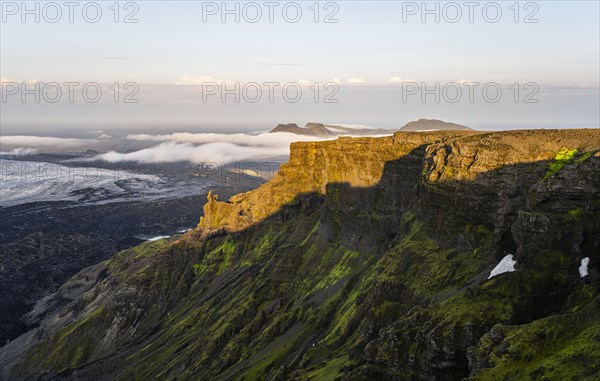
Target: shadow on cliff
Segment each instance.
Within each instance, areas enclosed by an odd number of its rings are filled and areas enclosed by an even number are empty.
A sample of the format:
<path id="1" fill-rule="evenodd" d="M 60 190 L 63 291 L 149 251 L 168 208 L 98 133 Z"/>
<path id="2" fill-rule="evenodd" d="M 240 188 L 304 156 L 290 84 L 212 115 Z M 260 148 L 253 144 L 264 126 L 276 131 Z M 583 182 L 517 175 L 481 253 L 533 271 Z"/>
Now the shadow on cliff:
<path id="1" fill-rule="evenodd" d="M 500 259 L 507 254 L 516 254 L 519 249 L 514 226 L 524 214 L 546 213 L 555 214 L 565 214 L 565 223 L 572 226 L 582 223 L 589 228 L 600 227 L 598 216 L 600 205 L 597 196 L 600 189 L 600 178 L 594 175 L 600 168 L 600 157 L 592 155 L 584 162 L 565 167 L 561 172 L 545 180 L 546 172 L 551 160 L 506 165 L 490 171 L 477 173 L 473 180 L 448 180 L 426 181 L 428 166 L 425 151 L 428 143 L 414 149 L 399 159 L 386 162 L 379 181 L 372 187 L 355 187 L 346 182 L 326 184 L 325 194 L 317 192 L 301 193 L 268 217 L 237 231 L 230 232 L 226 229 L 211 233 L 207 238 L 227 233 L 242 234 L 248 230 L 260 230 L 262 225 L 278 224 L 288 221 L 308 210 L 321 210 L 323 221 L 329 223 L 332 214 L 342 215 L 337 220 L 337 227 L 352 233 L 360 234 L 365 242 L 348 242 L 353 249 L 369 248 L 380 239 L 393 240 L 403 231 L 398 231 L 399 223 L 405 213 L 412 212 L 424 223 L 429 234 L 443 246 L 466 250 L 473 249 L 478 236 L 493 240 L 493 261 Z M 563 250 L 577 254 L 595 255 L 600 249 L 600 236 L 586 229 L 575 243 L 563 236 L 557 237 L 547 236 L 546 242 L 537 242 L 538 247 Z M 359 230 L 354 228 L 362 217 L 377 216 L 387 221 L 381 230 L 375 232 L 361 225 Z M 579 211 L 591 213 L 597 217 L 588 221 L 577 221 Z M 579 184 L 575 187 L 572 174 L 581 170 Z M 372 240 L 360 233 L 376 234 Z M 532 232 L 537 228 L 543 234 L 543 227 L 531 226 Z"/>
<path id="2" fill-rule="evenodd" d="M 513 281 L 511 295 L 526 294 L 522 299 L 512 302 L 516 310 L 508 324 L 524 324 L 559 311 L 565 304 L 570 292 L 580 281 L 577 270 L 582 257 L 591 257 L 593 265 L 586 281 L 597 283 L 600 278 L 597 266 L 600 250 L 600 206 L 597 196 L 600 186 L 600 179 L 594 176 L 600 169 L 600 158 L 593 156 L 581 163 L 568 165 L 559 172 L 545 179 L 550 160 L 507 165 L 490 171 L 478 173 L 473 180 L 426 181 L 429 164 L 425 152 L 427 145 L 421 145 L 397 160 L 386 162 L 379 181 L 372 187 L 354 187 L 347 183 L 328 183 L 324 194 L 316 192 L 298 194 L 295 198 L 264 220 L 231 234 L 253 234 L 311 213 L 319 213 L 322 226 L 320 234 L 327 239 L 340 239 L 348 249 L 383 254 L 410 232 L 404 218 L 409 213 L 422 223 L 428 235 L 442 247 L 467 252 L 484 247 L 482 254 L 488 265 L 473 282 L 453 294 L 466 291 L 486 281 L 491 269 L 507 254 L 513 254 L 517 262 L 517 275 L 526 277 L 537 272 L 544 274 L 541 278 L 531 282 L 522 278 Z M 457 355 L 457 369 L 442 369 L 435 379 L 460 379 L 469 375 L 466 351 Z M 559 282 L 552 272 L 572 274 L 568 280 Z M 534 284 L 532 289 L 517 289 L 525 284 Z M 220 231 L 215 235 L 223 235 L 227 231 Z"/>

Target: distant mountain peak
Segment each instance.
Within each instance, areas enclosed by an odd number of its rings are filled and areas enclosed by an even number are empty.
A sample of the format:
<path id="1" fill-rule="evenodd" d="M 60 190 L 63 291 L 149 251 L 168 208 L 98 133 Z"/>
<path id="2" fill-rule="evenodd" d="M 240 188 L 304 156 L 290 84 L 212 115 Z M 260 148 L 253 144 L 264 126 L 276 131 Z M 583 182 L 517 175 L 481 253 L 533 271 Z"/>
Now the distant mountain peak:
<path id="1" fill-rule="evenodd" d="M 269 132 L 272 133 L 285 132 L 299 135 L 312 136 L 323 138 L 333 137 L 345 135 L 362 136 L 385 135 L 391 134 L 398 130 L 392 130 L 377 128 L 357 128 L 334 125 L 328 125 L 316 122 L 309 122 L 304 127 L 300 127 L 295 123 L 279 124 Z"/>
<path id="2" fill-rule="evenodd" d="M 395 129 L 349 127 L 338 125 L 329 125 L 317 122 L 309 122 L 304 127 L 300 127 L 295 123 L 279 124 L 269 132 L 272 133 L 284 132 L 307 136 L 312 136 L 320 138 L 327 138 L 346 135 L 359 136 L 389 135 L 399 130 Z M 417 120 L 409 122 L 399 129 L 401 131 L 433 131 L 456 130 L 473 130 L 469 127 L 458 124 L 435 119 L 429 119 L 421 118 Z"/>
<path id="3" fill-rule="evenodd" d="M 335 136 L 336 134 L 328 129 L 323 124 L 319 123 L 311 122 L 312 123 L 307 123 L 305 127 L 299 127 L 296 123 L 282 124 L 277 125 L 274 129 L 270 131 L 271 133 L 284 132 L 291 133 L 299 135 L 303 135 L 321 137 L 326 137 Z"/>
<path id="4" fill-rule="evenodd" d="M 435 119 L 427 119 L 421 118 L 416 121 L 412 121 L 404 125 L 400 130 L 403 131 L 420 131 L 443 130 L 473 130 L 466 126 Z"/>

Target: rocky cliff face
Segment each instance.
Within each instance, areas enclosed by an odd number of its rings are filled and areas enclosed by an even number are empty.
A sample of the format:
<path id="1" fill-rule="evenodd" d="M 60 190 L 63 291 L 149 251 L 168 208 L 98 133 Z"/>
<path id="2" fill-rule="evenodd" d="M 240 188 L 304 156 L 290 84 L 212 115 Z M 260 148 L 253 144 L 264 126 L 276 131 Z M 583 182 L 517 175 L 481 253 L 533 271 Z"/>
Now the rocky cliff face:
<path id="1" fill-rule="evenodd" d="M 7 379 L 142 379 L 155 378 L 182 379 L 357 380 L 362 379 L 421 380 L 492 379 L 593 379 L 600 371 L 600 309 L 598 264 L 600 256 L 600 132 L 596 130 L 555 131 L 398 133 L 386 138 L 344 138 L 328 142 L 292 144 L 290 160 L 270 183 L 222 202 L 210 195 L 197 229 L 173 240 L 148 243 L 124 252 L 77 275 L 52 296 L 40 302 L 28 317 L 40 327 L 0 349 L 0 365 Z M 488 279 L 491 270 L 506 255 L 513 254 L 517 270 Z M 578 270 L 583 258 L 589 258 L 588 275 L 582 278 Z"/>
<path id="2" fill-rule="evenodd" d="M 342 137 L 332 141 L 292 143 L 290 147 L 290 159 L 288 163 L 281 166 L 280 170 L 270 182 L 253 191 L 232 197 L 228 202 L 220 202 L 211 195 L 204 209 L 204 215 L 198 227 L 205 230 L 211 228 L 224 229 L 228 231 L 238 231 L 248 226 L 262 221 L 299 196 L 305 194 L 327 196 L 327 189 L 345 186 L 352 188 L 363 188 L 372 187 L 385 188 L 392 177 L 402 176 L 402 173 L 392 173 L 390 169 L 385 173 L 391 177 L 382 178 L 386 169 L 393 165 L 394 161 L 405 157 L 406 164 L 400 170 L 420 171 L 424 157 L 424 147 L 435 142 L 440 142 L 469 133 L 457 132 L 438 132 L 434 133 L 397 133 L 393 136 L 378 138 L 354 138 Z M 355 206 L 353 200 L 345 199 L 348 206 Z"/>

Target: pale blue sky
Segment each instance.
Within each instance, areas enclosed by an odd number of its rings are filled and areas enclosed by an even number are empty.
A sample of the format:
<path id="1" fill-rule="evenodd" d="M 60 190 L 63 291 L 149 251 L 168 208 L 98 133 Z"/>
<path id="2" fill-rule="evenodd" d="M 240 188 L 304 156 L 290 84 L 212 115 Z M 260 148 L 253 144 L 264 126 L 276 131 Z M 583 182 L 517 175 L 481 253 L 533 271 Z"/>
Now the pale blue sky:
<path id="1" fill-rule="evenodd" d="M 520 116 L 535 123 L 564 123 L 571 121 L 578 126 L 597 127 L 600 74 L 600 7 L 598 1 L 538 1 L 537 23 L 513 22 L 512 1 L 499 1 L 503 14 L 498 23 L 485 22 L 480 7 L 475 9 L 474 22 L 470 23 L 464 7 L 462 19 L 456 23 L 435 22 L 431 16 L 422 24 L 419 13 L 402 22 L 402 11 L 407 2 L 338 1 L 337 23 L 314 23 L 311 2 L 300 2 L 304 14 L 297 24 L 285 22 L 277 8 L 274 23 L 268 23 L 266 13 L 258 23 L 234 22 L 231 16 L 225 24 L 215 15 L 202 22 L 202 1 L 138 1 L 137 24 L 114 23 L 110 7 L 112 0 L 102 3 L 103 16 L 97 24 L 85 22 L 76 10 L 74 23 L 66 22 L 66 13 L 57 24 L 45 22 L 21 22 L 18 16 L 9 16 L 1 25 L 1 76 L 9 80 L 128 82 L 136 82 L 153 97 L 144 104 L 108 111 L 88 105 L 78 110 L 63 109 L 58 105 L 4 105 L 3 127 L 20 122 L 28 115 L 37 120 L 60 119 L 62 114 L 85 115 L 92 119 L 98 115 L 142 121 L 144 116 L 159 112 L 155 119 L 183 116 L 190 123 L 232 119 L 301 122 L 318 119 L 329 122 L 372 123 L 391 127 L 409 120 L 414 116 L 452 118 L 457 122 L 497 125 L 499 117 Z M 342 84 L 353 78 L 364 80 L 362 93 L 341 89 L 339 105 L 288 105 L 274 110 L 272 105 L 221 105 L 208 111 L 205 104 L 181 105 L 182 92 L 175 87 L 159 88 L 180 81 L 185 75 L 233 81 L 327 81 L 338 78 Z M 398 108 L 396 102 L 384 102 L 392 76 L 416 81 L 456 81 L 464 79 L 482 82 L 496 81 L 503 84 L 535 82 L 542 86 L 540 106 L 510 105 L 482 113 L 490 106 L 461 108 L 456 105 L 420 105 Z M 557 87 L 583 89 L 577 94 L 552 92 Z M 534 8 L 522 9 L 527 2 L 520 2 L 520 21 Z M 577 107 L 572 105 L 573 99 L 578 99 Z M 321 19 L 328 12 L 321 10 Z"/>
<path id="2" fill-rule="evenodd" d="M 393 76 L 418 80 L 451 80 L 468 79 L 499 82 L 532 81 L 564 85 L 588 84 L 597 86 L 599 81 L 600 33 L 598 1 L 539 1 L 538 24 L 515 23 L 509 2 L 500 2 L 504 14 L 496 25 L 485 21 L 479 10 L 475 9 L 475 22 L 469 24 L 466 13 L 456 25 L 446 22 L 435 23 L 431 15 L 426 23 L 420 23 L 419 15 L 409 16 L 406 23 L 402 23 L 403 2 L 338 1 L 337 24 L 314 23 L 309 7 L 312 2 L 302 2 L 303 16 L 297 24 L 286 23 L 276 9 L 274 24 L 266 22 L 266 13 L 258 23 L 234 22 L 230 15 L 227 23 L 221 23 L 217 16 L 210 16 L 207 23 L 202 22 L 202 3 L 191 1 L 139 1 L 138 24 L 113 23 L 110 2 L 102 2 L 103 18 L 96 24 L 86 23 L 76 11 L 74 24 L 66 22 L 66 13 L 58 23 L 36 22 L 21 23 L 18 16 L 8 16 L 2 27 L 2 76 L 9 79 L 55 81 L 81 80 L 94 81 L 131 81 L 161 83 L 173 83 L 185 75 L 202 76 L 241 81 L 288 81 L 304 79 L 314 81 L 359 77 L 368 82 L 384 82 Z M 279 66 L 259 63 L 296 64 Z M 521 19 L 531 10 L 521 10 Z"/>

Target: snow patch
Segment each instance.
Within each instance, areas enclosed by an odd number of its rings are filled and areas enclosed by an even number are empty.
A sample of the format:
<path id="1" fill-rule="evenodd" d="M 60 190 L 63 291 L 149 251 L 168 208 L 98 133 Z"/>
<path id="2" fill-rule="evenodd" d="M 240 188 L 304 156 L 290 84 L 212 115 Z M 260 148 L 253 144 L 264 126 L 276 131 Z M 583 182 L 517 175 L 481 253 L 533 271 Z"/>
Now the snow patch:
<path id="1" fill-rule="evenodd" d="M 489 278 L 488 276 L 488 280 L 497 275 L 508 272 L 512 272 L 516 271 L 514 266 L 516 262 L 513 258 L 513 254 L 509 254 L 505 256 L 491 272 Z"/>
<path id="2" fill-rule="evenodd" d="M 157 237 L 153 237 L 146 240 L 149 242 L 158 241 L 158 240 L 163 239 L 170 238 L 170 236 L 155 236 Z"/>
<path id="3" fill-rule="evenodd" d="M 588 275 L 588 265 L 590 261 L 589 257 L 586 257 L 581 260 L 581 264 L 579 268 L 579 273 L 581 278 L 582 278 Z"/>

